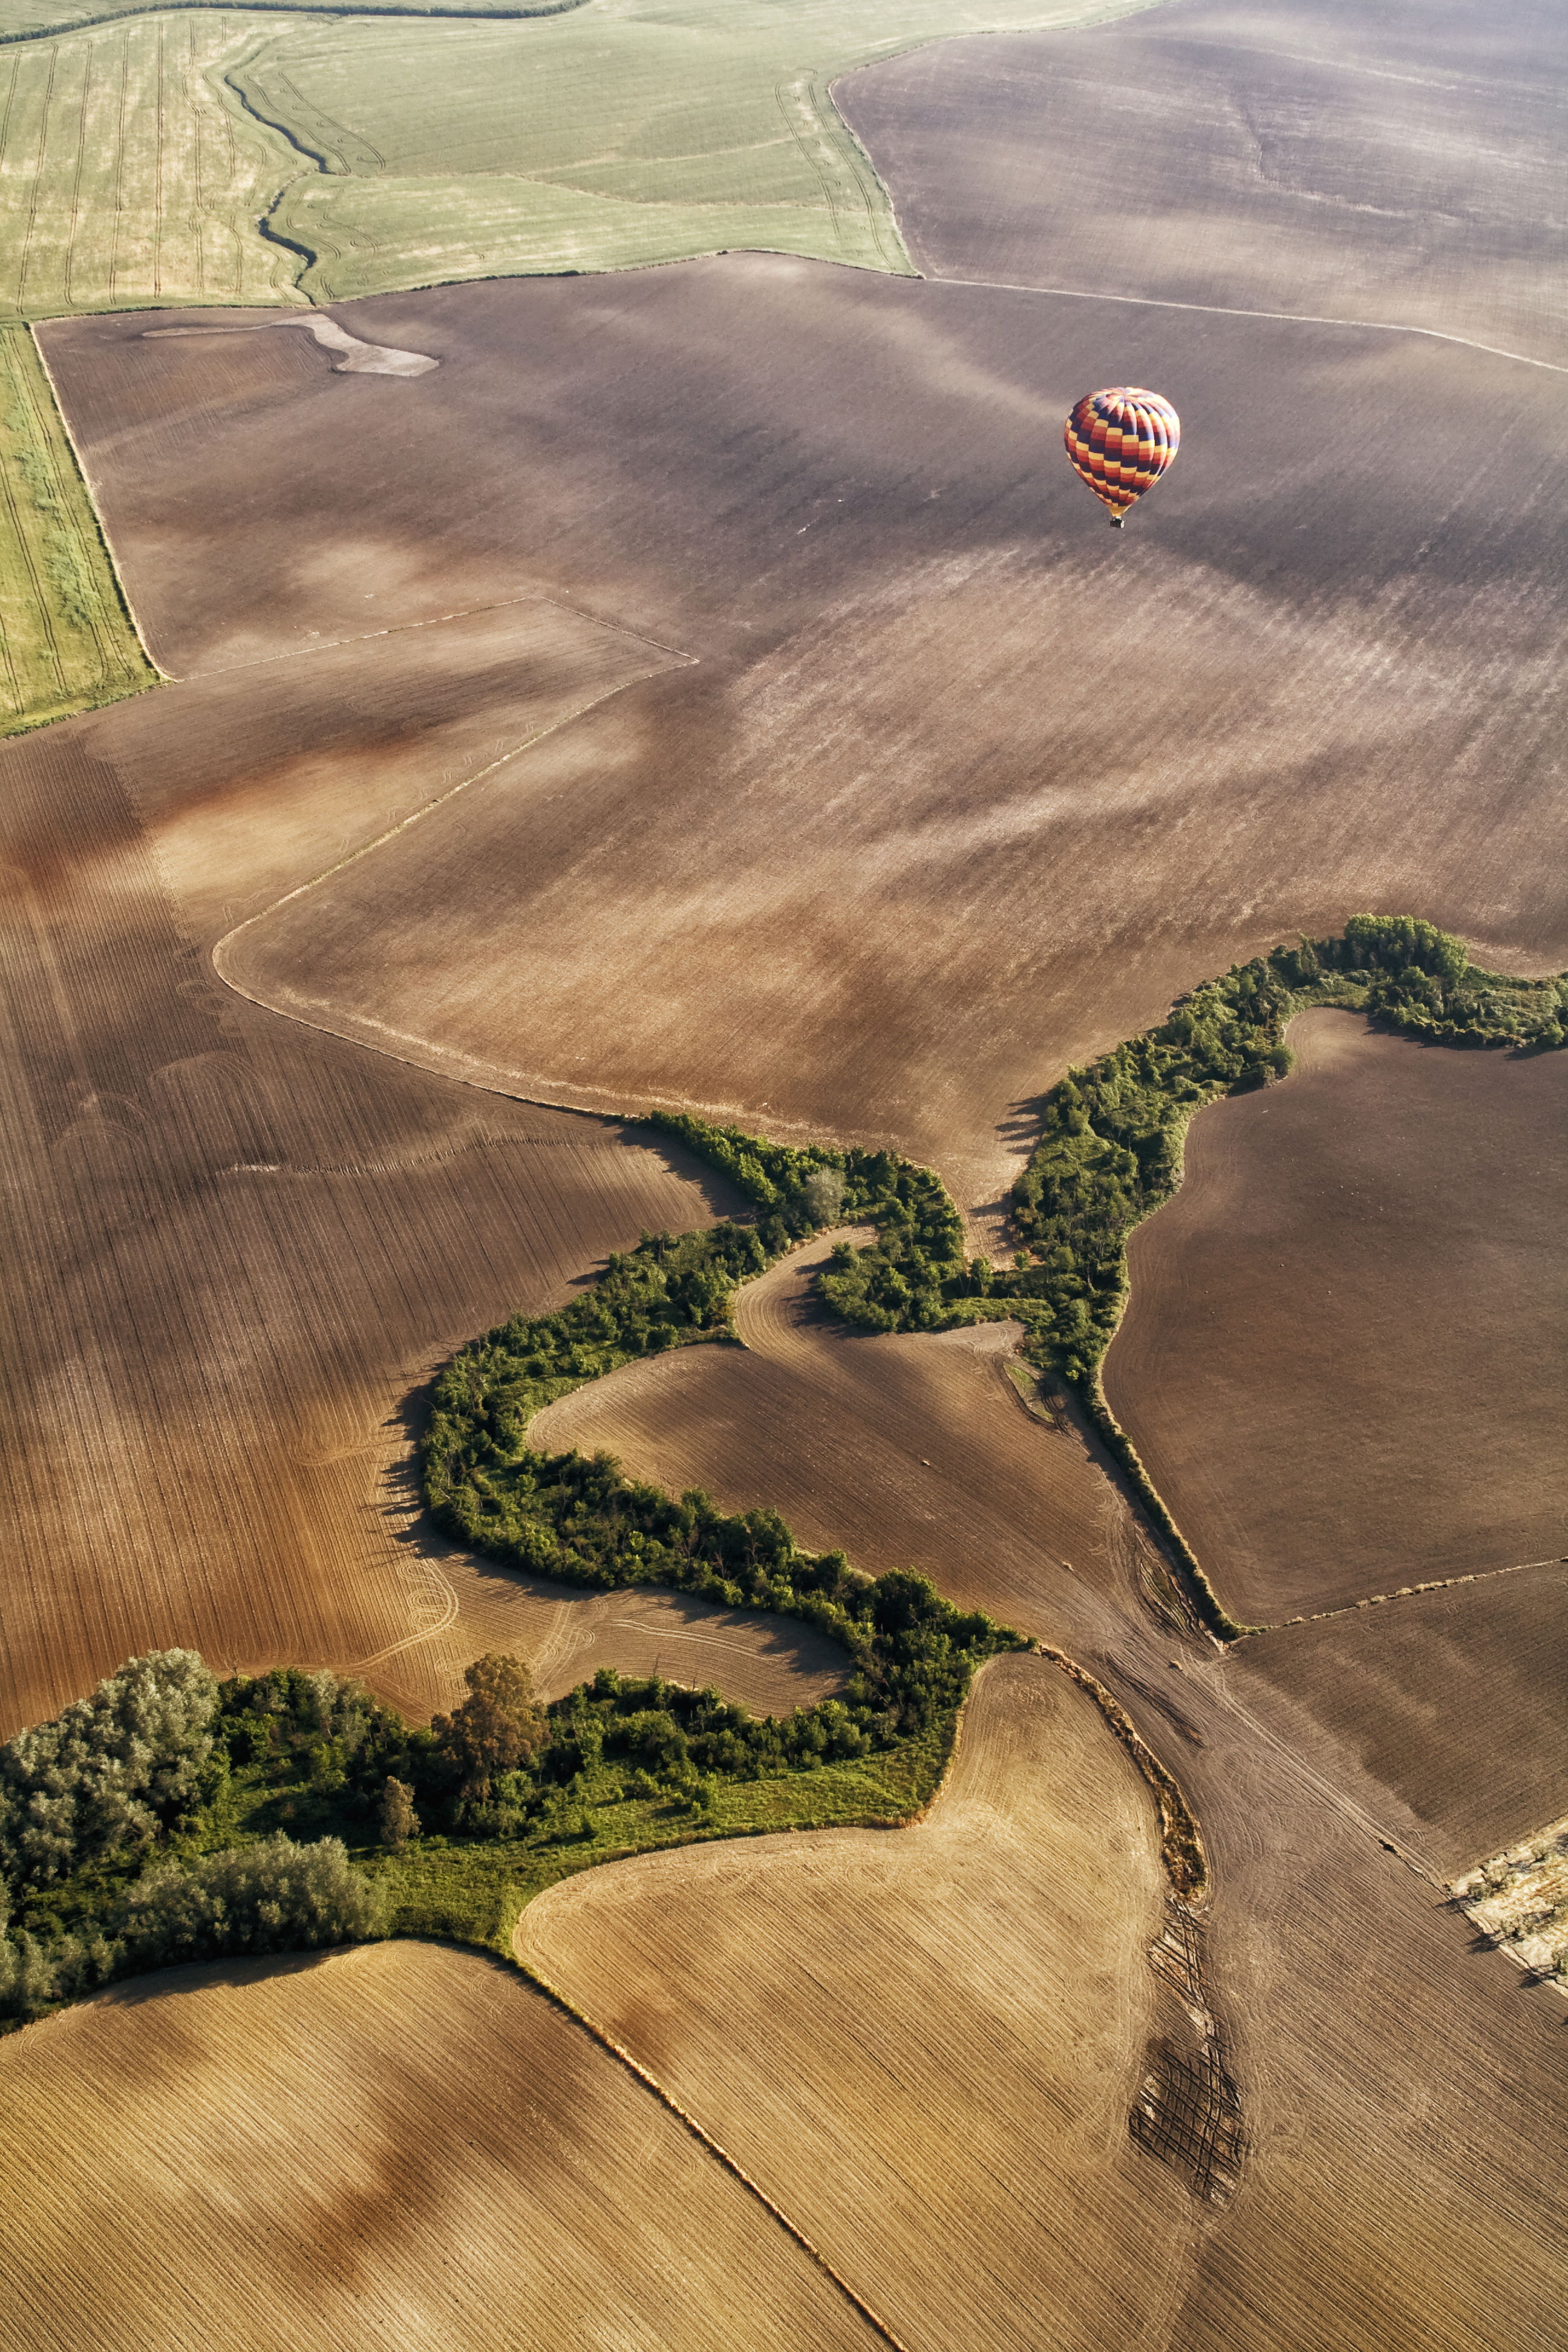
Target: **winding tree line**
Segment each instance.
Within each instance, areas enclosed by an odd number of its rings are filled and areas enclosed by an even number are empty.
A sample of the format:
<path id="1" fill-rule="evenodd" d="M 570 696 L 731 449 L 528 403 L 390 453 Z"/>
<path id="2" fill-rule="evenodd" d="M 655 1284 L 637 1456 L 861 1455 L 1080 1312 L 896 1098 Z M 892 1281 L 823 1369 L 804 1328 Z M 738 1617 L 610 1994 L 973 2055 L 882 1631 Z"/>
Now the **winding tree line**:
<path id="1" fill-rule="evenodd" d="M 848 1218 L 875 1223 L 872 1244 L 841 1244 L 818 1280 L 823 1300 L 845 1320 L 876 1331 L 926 1331 L 998 1316 L 1025 1323 L 1024 1354 L 1076 1391 L 1185 1570 L 1201 1614 L 1223 1639 L 1247 1632 L 1225 1610 L 1106 1403 L 1099 1370 L 1125 1305 L 1127 1236 L 1179 1184 L 1186 1123 L 1203 1105 L 1287 1075 L 1286 1024 L 1309 1006 L 1343 1005 L 1402 1033 L 1436 1042 L 1531 1052 L 1561 1047 L 1568 1017 L 1568 976 L 1521 982 L 1471 966 L 1462 942 L 1415 919 L 1358 916 L 1339 937 L 1278 949 L 1192 991 L 1161 1025 L 1067 1076 L 1044 1098 L 1041 1138 L 1013 1194 L 1018 1252 L 1010 1269 L 965 1256 L 963 1222 L 937 1176 L 886 1152 L 790 1147 L 682 1115 L 656 1119 L 721 1171 L 755 1206 L 756 1221 L 679 1236 L 647 1235 L 635 1252 L 614 1257 L 597 1288 L 554 1317 L 513 1319 L 461 1351 L 437 1380 L 425 1458 L 426 1497 L 440 1521 L 464 1542 L 534 1570 L 580 1582 L 647 1581 L 803 1614 L 855 1646 L 870 1590 L 834 1555 L 814 1564 L 771 1512 L 722 1518 L 700 1493 L 670 1499 L 626 1479 L 607 1456 L 543 1455 L 528 1448 L 525 1431 L 534 1412 L 583 1381 L 647 1353 L 726 1335 L 732 1288 L 807 1234 Z M 868 1731 L 897 1722 L 903 1694 L 863 1664 L 857 1705 Z"/>
<path id="2" fill-rule="evenodd" d="M 425 1843 L 484 1854 L 596 1839 L 595 1804 L 654 1808 L 662 1822 L 644 1842 L 713 1832 L 721 1792 L 909 1748 L 940 1762 L 975 1666 L 1023 1638 L 950 1604 L 916 1574 L 861 1575 L 840 1552 L 807 1553 L 774 1511 L 724 1512 L 697 1489 L 677 1498 L 625 1476 L 612 1458 L 531 1449 L 528 1424 L 543 1404 L 636 1358 L 727 1337 L 733 1290 L 803 1238 L 851 1218 L 875 1224 L 869 1246 L 840 1245 L 818 1281 L 833 1311 L 869 1330 L 931 1330 L 987 1317 L 1018 1318 L 1031 1360 L 1078 1391 L 1184 1565 L 1212 1631 L 1237 1635 L 1105 1404 L 1099 1370 L 1125 1301 L 1127 1234 L 1179 1183 L 1185 1123 L 1204 1104 L 1286 1075 L 1285 1024 L 1309 1005 L 1342 1004 L 1403 1033 L 1444 1043 L 1535 1052 L 1561 1047 L 1568 1023 L 1568 978 L 1517 982 L 1470 966 L 1462 944 L 1420 921 L 1360 916 L 1341 937 L 1278 950 L 1193 991 L 1160 1026 L 1066 1076 L 1045 1098 L 1040 1140 L 1015 1190 L 1016 1261 L 1008 1269 L 965 1258 L 960 1216 L 936 1176 L 887 1152 L 791 1148 L 684 1116 L 658 1121 L 730 1177 L 756 1213 L 679 1236 L 654 1234 L 613 1258 L 596 1286 L 552 1316 L 512 1318 L 461 1350 L 437 1378 L 422 1460 L 428 1507 L 458 1539 L 523 1570 L 599 1589 L 649 1584 L 797 1616 L 841 1643 L 850 1663 L 843 1696 L 783 1718 L 758 1718 L 713 1692 L 600 1674 L 544 1709 L 517 1660 L 490 1656 L 469 1667 L 465 1702 L 422 1731 L 349 1682 L 287 1668 L 219 1684 L 192 1652 L 133 1659 L 93 1695 L 0 1748 L 0 2019 L 24 2019 L 112 1977 L 176 1959 L 307 1948 L 384 1933 L 398 1918 L 364 1856 Z"/>

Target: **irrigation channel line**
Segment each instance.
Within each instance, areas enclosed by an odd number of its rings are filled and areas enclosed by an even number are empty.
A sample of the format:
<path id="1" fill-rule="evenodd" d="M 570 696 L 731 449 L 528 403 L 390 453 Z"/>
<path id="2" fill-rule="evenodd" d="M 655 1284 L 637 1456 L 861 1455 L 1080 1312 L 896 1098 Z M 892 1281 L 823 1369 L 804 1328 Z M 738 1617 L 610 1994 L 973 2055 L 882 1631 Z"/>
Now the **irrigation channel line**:
<path id="1" fill-rule="evenodd" d="M 1458 334 L 1410 323 L 1367 320 L 1265 310 L 1083 289 L 1025 285 L 932 274 L 923 278 L 926 283 L 1126 305 L 1286 323 L 1310 324 L 1420 336 L 1458 345 L 1488 355 L 1568 375 L 1568 365 L 1504 350 Z"/>
<path id="2" fill-rule="evenodd" d="M 894 2352 L 910 2352 L 903 2342 L 765 2189 L 633 2054 L 580 2010 L 532 1964 L 518 1955 L 514 1930 L 513 1951 L 517 1968 L 598 2045 L 637 2079 L 726 2171 L 730 2173 L 817 2266 L 879 2339 Z"/>

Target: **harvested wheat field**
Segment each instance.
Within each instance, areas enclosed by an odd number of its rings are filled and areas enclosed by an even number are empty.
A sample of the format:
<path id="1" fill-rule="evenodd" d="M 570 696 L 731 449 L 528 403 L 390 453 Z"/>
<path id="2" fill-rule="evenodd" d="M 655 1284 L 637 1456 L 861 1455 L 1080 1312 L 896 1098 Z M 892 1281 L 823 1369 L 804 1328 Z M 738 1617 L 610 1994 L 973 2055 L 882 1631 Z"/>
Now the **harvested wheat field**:
<path id="1" fill-rule="evenodd" d="M 557 2010 L 501 1967 L 430 1946 L 395 1944 L 306 1961 L 183 1969 L 100 1998 L 7 2041 L 0 2052 L 8 2193 L 0 2231 L 7 2341 L 34 2347 L 317 2347 L 605 2344 L 657 2350 L 777 2342 L 826 2351 L 873 2341 L 863 2319 L 755 2200 L 622 2068 Z"/>
<path id="2" fill-rule="evenodd" d="M 1560 2333 L 1568 2151 L 1568 2044 L 1560 1994 L 1529 1986 L 1459 1916 L 1421 1843 L 1425 1830 L 1391 1792 L 1334 1787 L 1250 1714 L 1256 1686 L 1249 1644 L 1237 1656 L 1186 1675 L 1183 1696 L 1205 1734 L 1182 1764 L 1183 1781 L 1202 1819 L 1217 1889 L 1209 1950 L 1240 2085 L 1249 2151 L 1235 2205 L 1198 2247 L 1194 2275 L 1168 2341 L 1184 2352 L 1472 2352 L 1476 2346 L 1552 2343 Z"/>
<path id="3" fill-rule="evenodd" d="M 1568 342 L 1568 310 L 1545 250 L 1560 233 L 1558 100 L 1564 60 L 1562 15 L 1541 0 L 1497 18 L 1464 0 L 1365 10 L 1350 0 L 1300 0 L 1265 14 L 1231 0 L 1179 0 L 1120 25 L 942 43 L 844 77 L 835 95 L 893 192 L 904 236 L 922 274 L 1032 284 L 1156 300 L 1409 324 L 1561 362 Z"/>
<path id="4" fill-rule="evenodd" d="M 1043 1661 L 1010 1658 L 987 1667 L 970 1703 L 958 1763 L 926 1823 L 900 1832 L 848 1832 L 679 1853 L 584 1876 L 538 1899 L 519 1927 L 519 1953 L 657 2074 L 779 2202 L 905 2343 L 938 2348 L 1058 2341 L 1088 2346 L 1163 2344 L 1189 2222 L 1186 2189 L 1131 2141 L 1126 2128 L 1157 1990 L 1144 1950 L 1161 1930 L 1161 1885 L 1152 1804 L 1091 1701 Z"/>
<path id="5" fill-rule="evenodd" d="M 941 1165 L 965 1202 L 992 1199 L 1028 1138 L 1027 1105 L 1061 1066 L 1158 1018 L 1174 990 L 1295 929 L 1333 928 L 1353 907 L 1415 907 L 1530 968 L 1568 960 L 1545 673 L 1559 631 L 1547 463 L 1557 399 L 1547 373 L 1408 336 L 1094 307 L 1040 295 L 878 278 L 779 258 L 734 257 L 616 279 L 483 284 L 345 307 L 357 334 L 441 360 L 415 383 L 335 375 L 302 336 L 146 341 L 143 318 L 57 321 L 44 335 L 89 467 L 164 659 L 196 671 L 256 646 L 340 634 L 425 612 L 459 570 L 479 602 L 541 593 L 616 620 L 696 662 L 633 685 L 230 943 L 225 972 L 267 1003 L 502 1088 L 615 1109 L 659 1099 L 727 1108 L 762 1126 L 893 1139 Z M 1190 419 L 1189 445 L 1152 513 L 1121 544 L 1057 456 L 1060 416 L 1082 383 L 1154 373 Z M 1291 460 L 1225 436 L 1238 399 L 1296 418 Z M 214 593 L 235 482 L 246 484 L 247 580 Z M 1100 657 L 1110 612 L 1140 692 L 1107 711 Z"/>
<path id="6" fill-rule="evenodd" d="M 1370 1031 L 1356 1016 L 1317 1011 L 1291 1025 L 1299 1068 L 1285 1085 L 1213 1107 L 1189 1130 L 1184 1188 L 1132 1236 L 1131 1307 L 1105 1363 L 1106 1391 L 1197 1553 L 1237 1618 L 1268 1623 L 1403 1586 L 1568 1554 L 1568 1470 L 1560 1443 L 1568 1301 L 1560 1237 L 1567 1202 L 1562 1144 L 1568 1129 L 1568 1055 L 1525 1058 L 1426 1047 Z"/>

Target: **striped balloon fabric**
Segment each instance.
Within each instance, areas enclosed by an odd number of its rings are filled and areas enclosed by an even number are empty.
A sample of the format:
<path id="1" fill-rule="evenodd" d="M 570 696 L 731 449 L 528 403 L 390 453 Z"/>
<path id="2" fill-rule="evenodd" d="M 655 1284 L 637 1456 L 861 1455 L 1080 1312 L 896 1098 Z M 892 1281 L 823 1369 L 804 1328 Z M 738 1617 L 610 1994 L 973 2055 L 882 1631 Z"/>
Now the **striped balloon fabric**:
<path id="1" fill-rule="evenodd" d="M 1176 457 L 1180 437 L 1178 413 L 1163 396 L 1138 387 L 1114 387 L 1095 392 L 1078 402 L 1067 422 L 1064 437 L 1069 460 L 1083 480 L 1110 509 L 1112 526 L 1122 527 L 1127 509 L 1153 485 Z"/>

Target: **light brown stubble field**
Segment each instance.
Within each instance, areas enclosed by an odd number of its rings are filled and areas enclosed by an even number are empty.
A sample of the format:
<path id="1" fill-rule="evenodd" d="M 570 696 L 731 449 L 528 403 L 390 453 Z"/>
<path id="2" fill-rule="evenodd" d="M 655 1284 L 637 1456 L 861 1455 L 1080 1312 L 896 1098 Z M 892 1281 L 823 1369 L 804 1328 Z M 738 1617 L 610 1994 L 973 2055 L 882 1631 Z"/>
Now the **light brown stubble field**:
<path id="1" fill-rule="evenodd" d="M 307 626 L 329 636 L 426 595 L 431 536 L 484 598 L 541 592 L 616 619 L 697 660 L 630 687 L 416 828 L 243 933 L 222 955 L 228 977 L 279 1008 L 509 1089 L 611 1108 L 656 1099 L 697 1101 L 772 1128 L 891 1140 L 942 1166 L 966 1203 L 994 1199 L 1027 1135 L 1027 1106 L 1061 1066 L 1159 1016 L 1174 990 L 1300 927 L 1331 928 L 1358 906 L 1418 908 L 1522 964 L 1568 961 L 1568 925 L 1550 848 L 1563 820 L 1548 673 L 1562 591 L 1550 551 L 1552 376 L 1404 337 L 1138 311 L 866 277 L 776 258 L 734 257 L 616 280 L 472 286 L 362 305 L 357 331 L 442 358 L 417 383 L 330 376 L 205 403 L 200 373 L 216 352 L 231 387 L 262 337 L 150 342 L 124 319 L 54 324 L 47 346 L 118 541 L 133 565 L 153 638 L 203 668 Z M 1121 541 L 1055 454 L 1064 408 L 1086 383 L 1155 375 L 1191 420 L 1181 464 Z M 213 596 L 214 529 L 242 480 L 252 564 L 239 598 Z M 1239 406 L 1294 417 L 1292 447 L 1231 429 Z"/>
<path id="2" fill-rule="evenodd" d="M 750 1349 L 620 1374 L 544 1417 L 557 1443 L 577 1433 L 616 1446 L 635 1475 L 701 1478 L 733 1506 L 781 1496 L 817 1528 L 851 1529 L 868 1566 L 933 1565 L 944 1590 L 1064 1645 L 1109 1684 L 1197 1809 L 1215 1874 L 1209 1976 L 1238 2082 L 1248 2154 L 1235 2205 L 1196 2228 L 1158 2340 L 1189 2352 L 1317 2352 L 1325 2342 L 1363 2352 L 1468 2352 L 1475 2343 L 1549 2337 L 1561 2292 L 1563 2037 L 1559 1997 L 1528 1988 L 1445 1901 L 1442 1879 L 1506 1820 L 1517 1835 L 1566 1801 L 1549 1651 L 1561 1588 L 1516 1602 L 1510 1623 L 1495 1617 L 1503 1579 L 1240 1643 L 1226 1656 L 1159 1625 L 1139 1602 L 1136 1556 L 1085 1542 L 1098 1487 L 1110 1525 L 1113 1497 L 1079 1439 L 1026 1420 L 993 1359 L 952 1339 L 865 1339 L 842 1334 L 798 1304 L 799 1269 L 783 1268 L 742 1294 L 739 1324 Z M 757 2102 L 746 2035 L 716 2031 L 710 1998 L 683 1965 L 680 1983 L 622 2037 L 655 2070 L 700 2026 L 705 2119 L 721 2134 Z M 584 1884 L 583 1969 L 616 1963 L 585 2008 L 642 1998 L 644 1968 L 610 1938 L 616 1889 Z M 794 1927 L 769 1929 L 779 1951 L 817 1937 L 804 1896 Z M 704 1864 L 679 1854 L 659 1861 L 661 1900 Z M 651 1891 L 626 1935 L 655 1933 Z M 755 1997 L 777 2004 L 780 1960 Z M 1447 1639 L 1435 1621 L 1437 1601 L 1453 1603 Z M 549 1899 L 570 1918 L 576 1888 Z M 747 1902 L 742 1862 L 732 1903 Z"/>
<path id="3" fill-rule="evenodd" d="M 905 2343 L 941 2352 L 1051 2341 L 1090 2347 L 1163 2346 L 1191 2227 L 1186 2190 L 1126 2135 L 1156 1993 L 1144 1949 L 1160 1932 L 1161 1887 L 1152 1805 L 1090 1700 L 1043 1661 L 1016 1657 L 987 1667 L 969 1704 L 957 1765 L 926 1822 L 902 1832 L 841 1832 L 658 1856 L 549 1892 L 527 1910 L 518 1934 L 519 1954 L 652 2070 L 780 2203 Z"/>
<path id="4" fill-rule="evenodd" d="M 558 2010 L 499 1966 L 430 1946 L 397 1944 L 308 1960 L 190 1969 L 109 1994 L 0 2045 L 9 2194 L 0 2227 L 8 2341 L 54 2352 L 82 2346 L 208 2352 L 208 2347 L 481 2347 L 611 2343 L 635 2352 L 782 2342 L 808 2352 L 856 2352 L 875 2339 L 836 2288 L 731 2176 Z"/>
<path id="5" fill-rule="evenodd" d="M 43 1452 L 47 1590 L 68 1593 L 73 1628 L 120 1591 L 119 1530 L 94 1551 L 66 1483 L 80 1474 L 61 1436 L 80 1333 L 89 1398 L 187 1433 L 168 1465 L 123 1444 L 124 1483 L 162 1558 L 174 1502 L 195 1493 L 189 1559 L 247 1521 L 257 1456 L 289 1518 L 239 1559 L 228 1591 L 265 1596 L 299 1525 L 342 1569 L 342 1614 L 376 1588 L 345 1531 L 374 1515 L 372 1457 L 348 1458 L 350 1485 L 312 1498 L 252 1399 L 305 1397 L 334 1431 L 374 1434 L 398 1390 L 459 1333 L 552 1295 L 614 1239 L 647 1222 L 693 1223 L 717 1194 L 616 1150 L 575 1176 L 576 1221 L 505 1246 L 521 1197 L 503 1182 L 434 1207 L 384 1181 L 412 1139 L 429 1167 L 542 1155 L 584 1131 L 223 999 L 173 950 L 120 955 L 144 851 L 163 860 L 161 914 L 182 955 L 529 736 L 585 685 L 605 698 L 230 950 L 228 969 L 256 992 L 447 1074 L 618 1109 L 664 1093 L 935 1159 L 967 1205 L 994 1200 L 1032 1136 L 1030 1107 L 1062 1065 L 1157 1018 L 1173 991 L 1300 927 L 1327 928 L 1361 904 L 1416 910 L 1540 970 L 1568 961 L 1550 664 L 1560 630 L 1552 377 L 1365 328 L 1300 328 L 883 283 L 775 260 L 398 298 L 344 311 L 361 332 L 443 364 L 414 384 L 339 377 L 293 335 L 143 342 L 105 319 L 47 331 L 50 354 L 158 656 L 182 676 L 231 670 L 18 749 L 14 803 L 89 869 L 58 902 L 128 1003 L 96 980 L 68 1001 L 135 1102 L 138 1052 L 163 1069 L 176 985 L 209 1024 L 267 1057 L 283 1140 L 313 1168 L 353 1132 L 353 1218 L 285 1225 L 270 1257 L 231 1221 L 221 1245 L 166 1233 L 166 1192 L 142 1183 L 117 1241 L 135 1277 L 60 1327 Z M 876 2097 L 914 2122 L 827 2218 L 858 2262 L 881 2259 L 881 2216 L 899 2231 L 889 2285 L 973 2341 L 951 2280 L 970 2278 L 992 2341 L 1037 2341 L 1043 2244 L 1068 2197 L 1105 2213 L 1100 2240 L 1047 2245 L 1077 2341 L 1114 2326 L 1185 2352 L 1473 2352 L 1561 2329 L 1563 2013 L 1442 1906 L 1437 1864 L 1542 1779 L 1549 1719 L 1524 1680 L 1540 1624 L 1480 1588 L 1484 1639 L 1457 1646 L 1424 1602 L 1282 1635 L 1215 1661 L 1151 1620 L 1124 1517 L 1079 1438 L 1029 1422 L 992 1356 L 962 1344 L 837 1339 L 697 1352 L 688 1391 L 605 1387 L 602 1427 L 625 1407 L 627 1454 L 707 1465 L 725 1499 L 782 1504 L 809 1540 L 848 1541 L 863 1566 L 930 1562 L 945 1588 L 1070 1646 L 1114 1686 L 1202 1814 L 1215 1871 L 1211 1955 L 1250 2152 L 1237 2200 L 1215 2226 L 1124 2136 L 1149 1847 L 1130 1843 L 1105 1917 L 1100 1983 L 1061 1974 L 1073 2011 L 1044 2002 L 1011 2021 L 991 1946 L 1023 1946 L 1005 1991 L 1064 1969 L 1061 1890 L 1039 1857 L 1096 1860 L 1071 1793 L 1015 1868 L 988 1878 L 1005 1841 L 954 1843 L 946 1943 L 874 2021 L 904 2063 Z M 829 2205 L 820 2157 L 877 2130 L 820 2080 L 824 2031 L 805 1973 L 852 1986 L 904 1913 L 897 1886 L 858 1903 L 863 1872 L 812 1874 L 831 1840 L 737 1849 L 592 1874 L 540 1915 L 629 2041 L 689 2073 L 711 2129 L 774 2127 L 759 2155 Z M 1120 542 L 1057 457 L 1059 420 L 1091 383 L 1154 380 L 1188 420 L 1182 464 Z M 975 2118 L 968 2047 L 942 2038 L 950 2014 L 979 2018 L 1034 2107 L 994 2098 L 976 2123 L 1010 2177 L 1041 2184 L 1031 2224 L 935 2275 L 929 2214 L 960 2208 L 990 2227 L 1007 2182 L 971 2174 L 926 2114 Z M 229 1332 L 283 1334 L 244 1415 L 159 1385 L 164 1300 L 207 1262 Z M 519 688 L 542 617 L 274 658 L 541 594 L 656 642 L 550 624 L 550 657 Z M 1461 1786 L 1434 1724 L 1442 1707 L 1507 1709 L 1528 1749 L 1483 1791 Z M 1059 1708 L 1079 1709 L 1082 1792 L 1101 1816 L 1152 1812 L 1100 1724 L 1053 1676 Z M 1330 1687 L 1364 1625 L 1426 1746 Z M 1430 27 L 1450 83 L 1497 37 L 1478 10 Z M 1037 224 L 1033 260 L 999 234 L 975 275 L 1041 278 L 1061 246 Z M 1096 2105 L 1057 2035 L 1058 2018 L 1116 2054 Z M 1043 1822 L 1040 1779 L 1010 1758 L 994 1820 Z M 495 2052 L 470 2035 L 445 2078 L 488 2101 Z M 1149 2212 L 1179 2207 L 1180 2263 L 1148 2266 Z M 124 1198 L 90 1161 L 81 1233 Z M 1478 247 L 1466 301 L 1519 281 Z M 829 2018 L 847 2074 L 868 2062 L 858 2018 Z M 203 1098 L 198 1171 L 234 1124 Z M 68 1652 L 77 1675 L 109 1646 L 111 1621 Z M 755 1925 L 753 1973 L 713 1961 Z M 211 2236 L 215 2274 L 234 2268 L 235 2224 Z M 421 1985 L 393 2034 L 428 2029 Z"/>

